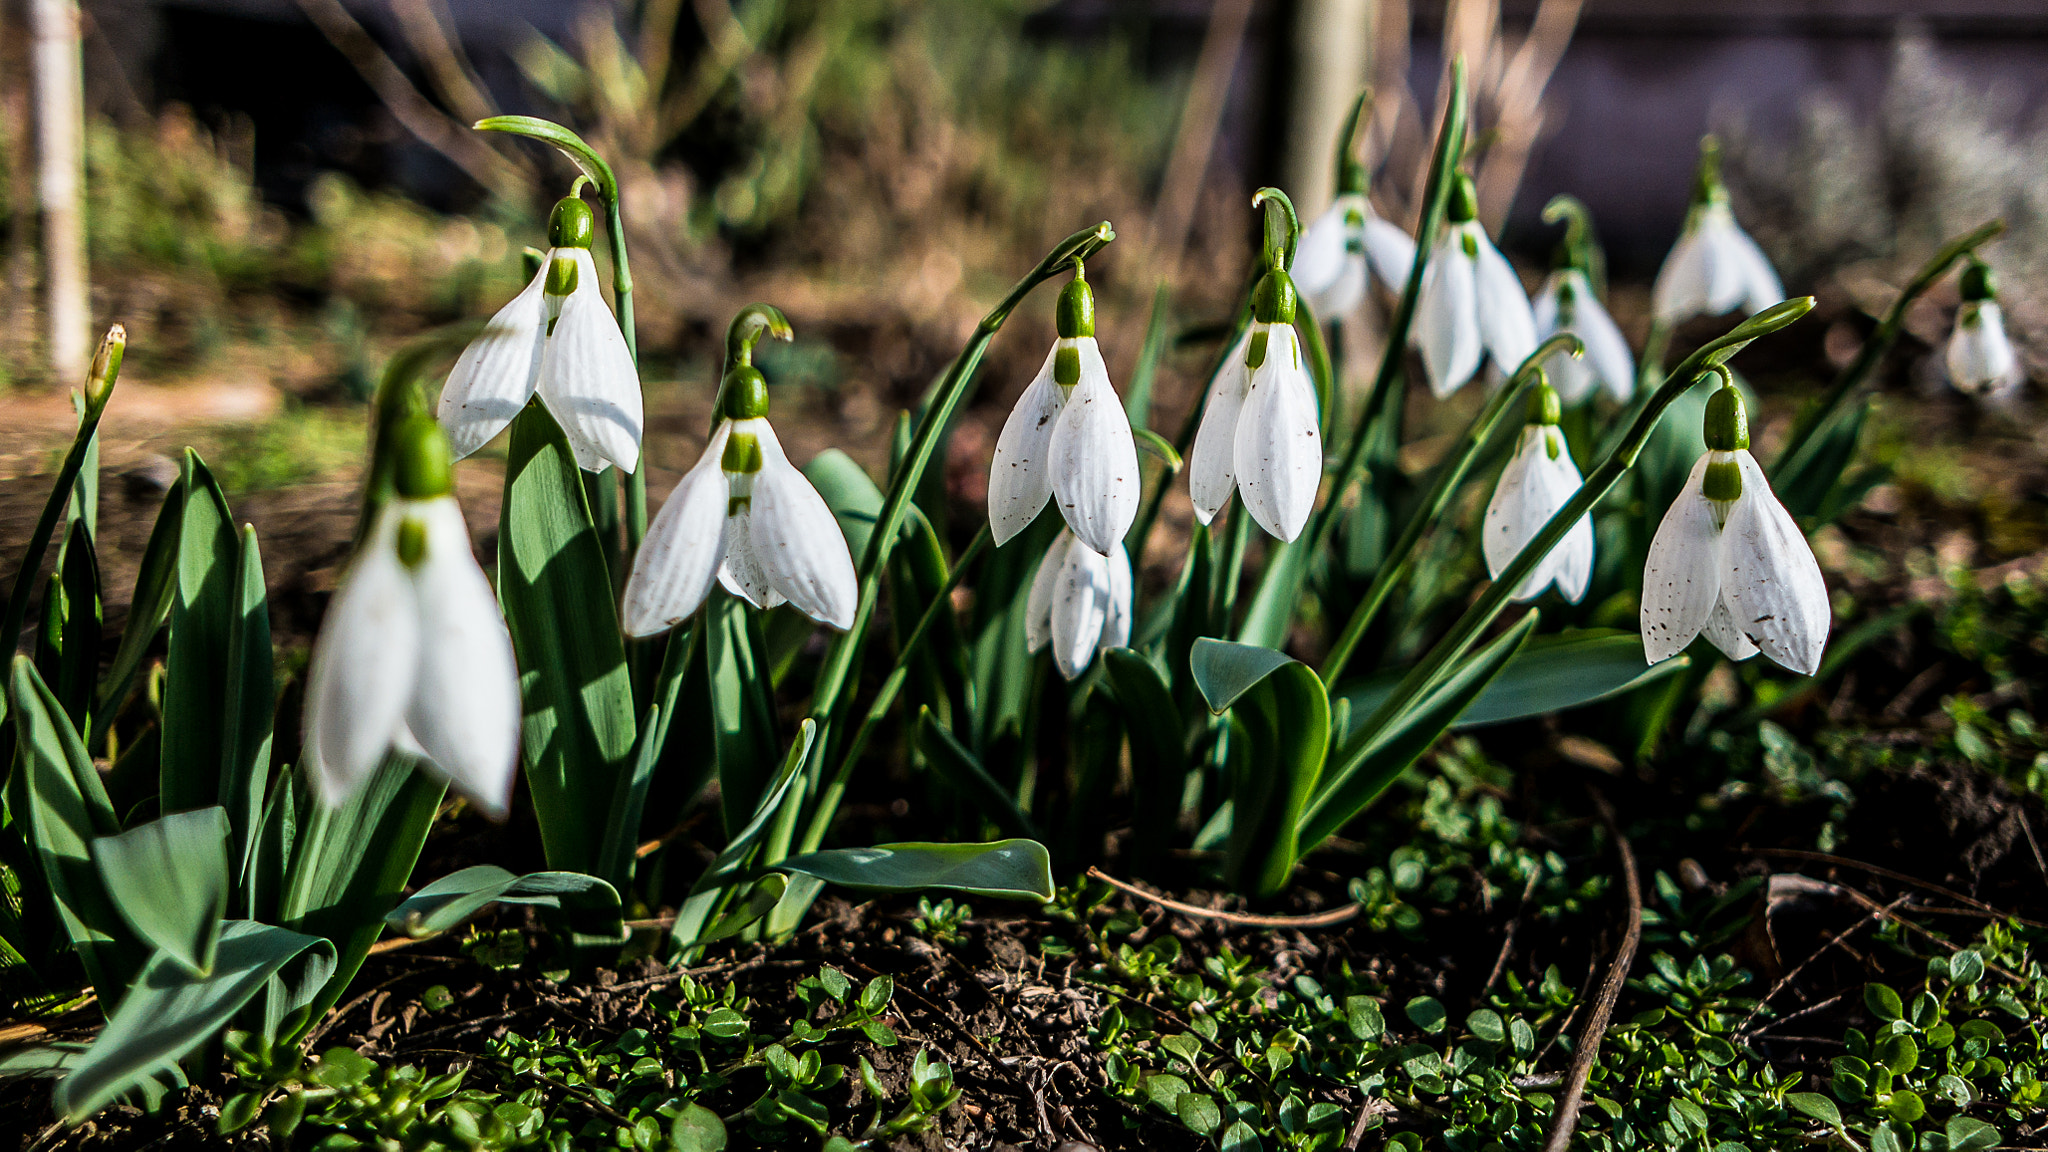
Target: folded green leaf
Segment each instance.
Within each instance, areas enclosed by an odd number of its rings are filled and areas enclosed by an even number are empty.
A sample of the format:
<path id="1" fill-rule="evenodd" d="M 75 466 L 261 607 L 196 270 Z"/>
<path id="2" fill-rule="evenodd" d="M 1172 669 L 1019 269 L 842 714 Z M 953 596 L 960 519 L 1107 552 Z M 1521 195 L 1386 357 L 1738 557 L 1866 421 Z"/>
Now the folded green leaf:
<path id="1" fill-rule="evenodd" d="M 537 872 L 519 876 L 494 865 L 468 867 L 428 884 L 389 912 L 383 919 L 391 928 L 416 938 L 448 931 L 492 903 L 523 904 L 610 915 L 616 920 L 620 906 L 618 893 L 611 885 L 596 877 L 573 872 Z"/>
<path id="2" fill-rule="evenodd" d="M 261 824 L 270 769 L 276 689 L 266 585 L 254 528 L 244 525 L 234 575 L 234 602 L 229 635 L 219 798 L 228 815 L 230 860 L 241 880 L 241 911 L 250 911 L 255 880 L 251 866 L 257 833 Z"/>
<path id="3" fill-rule="evenodd" d="M 814 720 L 804 720 L 778 774 L 757 805 L 753 817 L 734 836 L 697 881 L 679 909 L 671 934 L 672 949 L 685 949 L 701 943 L 701 935 L 721 902 L 728 896 L 727 883 L 742 870 L 745 861 L 767 831 L 799 776 L 813 745 L 819 727 Z"/>
<path id="4" fill-rule="evenodd" d="M 1234 889 L 1260 896 L 1276 894 L 1286 886 L 1299 855 L 1299 821 L 1323 769 L 1330 739 L 1330 715 L 1327 694 L 1312 668 L 1291 660 L 1271 672 L 1239 697 L 1230 713 L 1247 746 L 1230 757 L 1232 824 L 1225 852 L 1225 873 Z"/>
<path id="5" fill-rule="evenodd" d="M 187 494 L 181 519 L 165 676 L 160 767 L 160 809 L 174 812 L 218 803 L 223 770 L 229 691 L 223 672 L 229 666 L 231 637 L 238 599 L 236 571 L 241 550 L 222 489 L 202 460 L 188 448 L 182 479 Z"/>
<path id="6" fill-rule="evenodd" d="M 195 975 L 204 975 L 211 969 L 230 887 L 229 822 L 226 811 L 218 806 L 167 815 L 92 843 L 92 854 L 109 897 L 125 921 L 143 940 Z"/>
<path id="7" fill-rule="evenodd" d="M 168 490 L 143 554 L 118 651 L 101 686 L 94 711 L 90 747 L 100 747 L 158 631 L 167 621 L 176 591 L 177 561 L 187 489 L 182 478 Z"/>
<path id="8" fill-rule="evenodd" d="M 1195 682 L 1212 711 L 1219 714 L 1228 710 L 1239 697 L 1277 669 L 1295 661 L 1271 647 L 1228 642 L 1204 637 L 1195 640 L 1190 652 L 1190 663 Z"/>
<path id="9" fill-rule="evenodd" d="M 1268 550 L 1266 564 L 1243 622 L 1238 631 L 1238 639 L 1244 644 L 1277 649 L 1286 642 L 1294 615 L 1299 609 L 1315 554 L 1308 541 L 1304 539 L 1291 542 L 1274 542 Z"/>
<path id="10" fill-rule="evenodd" d="M 743 931 L 773 911 L 784 898 L 791 885 L 790 878 L 777 873 L 760 878 L 752 885 L 738 903 L 730 907 L 711 925 L 698 936 L 698 943 L 707 943 L 726 938 Z"/>
<path id="11" fill-rule="evenodd" d="M 1123 725 L 1129 742 L 1132 784 L 1131 799 L 1135 814 L 1130 854 L 1140 867 L 1163 856 L 1170 845 L 1180 810 L 1189 765 L 1185 747 L 1185 723 L 1164 678 L 1153 664 L 1131 649 L 1112 649 L 1102 654 L 1109 685 L 1123 716 Z"/>
<path id="12" fill-rule="evenodd" d="M 1593 629 L 1531 639 L 1454 723 L 1453 728 L 1469 729 L 1572 709 L 1605 700 L 1673 674 L 1689 665 L 1689 657 L 1681 656 L 1653 665 L 1647 663 L 1639 634 L 1630 631 Z M 1403 670 L 1390 670 L 1340 687 L 1339 694 L 1350 703 L 1350 715 L 1363 723 L 1402 679 Z M 1353 734 L 1347 728 L 1339 737 L 1348 740 Z"/>
<path id="13" fill-rule="evenodd" d="M 773 867 L 862 891 L 905 892 L 934 889 L 957 890 L 989 898 L 1046 901 L 1054 896 L 1049 855 L 1042 845 L 1032 840 L 1014 839 L 982 844 L 959 844 L 912 842 L 815 852 L 777 862 Z"/>

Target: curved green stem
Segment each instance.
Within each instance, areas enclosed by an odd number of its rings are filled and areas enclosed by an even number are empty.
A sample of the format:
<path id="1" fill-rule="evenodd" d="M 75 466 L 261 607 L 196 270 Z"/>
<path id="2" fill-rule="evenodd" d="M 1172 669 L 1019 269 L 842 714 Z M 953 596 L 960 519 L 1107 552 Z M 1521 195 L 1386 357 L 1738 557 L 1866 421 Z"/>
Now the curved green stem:
<path id="1" fill-rule="evenodd" d="M 1542 376 L 1541 364 L 1556 351 L 1569 350 L 1574 356 L 1581 354 L 1584 346 L 1570 332 L 1560 332 L 1547 339 L 1523 362 L 1504 386 L 1497 390 L 1438 469 L 1427 495 L 1387 554 L 1368 589 L 1318 670 L 1325 684 L 1334 684 L 1355 652 L 1356 647 L 1394 588 L 1406 578 L 1414 563 L 1416 546 L 1427 529 L 1436 523 L 1473 467 L 1502 419 L 1530 382 Z"/>

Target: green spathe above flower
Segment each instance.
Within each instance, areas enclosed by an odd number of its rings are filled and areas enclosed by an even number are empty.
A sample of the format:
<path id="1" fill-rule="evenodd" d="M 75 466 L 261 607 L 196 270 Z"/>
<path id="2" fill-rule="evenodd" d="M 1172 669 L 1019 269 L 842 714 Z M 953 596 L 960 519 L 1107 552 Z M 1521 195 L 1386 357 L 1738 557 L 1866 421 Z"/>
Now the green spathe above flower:
<path id="1" fill-rule="evenodd" d="M 1135 521 L 1141 495 L 1136 449 L 1128 417 L 1116 394 L 1094 336 L 1093 296 L 1077 261 L 1075 278 L 1063 288 L 1057 309 L 1057 339 L 1042 368 L 1017 401 L 1000 434 L 991 465 L 987 504 L 993 541 L 1000 547 L 1025 529 L 1052 498 L 1072 531 L 1090 548 L 1106 556 Z"/>
<path id="2" fill-rule="evenodd" d="M 1559 427 L 1560 399 L 1545 380 L 1531 394 L 1531 413 L 1487 507 L 1483 524 L 1483 549 L 1490 577 L 1497 579 L 1523 548 L 1578 491 L 1583 482 Z M 1516 601 L 1532 600 L 1554 582 L 1561 597 L 1574 604 L 1584 597 L 1593 569 L 1594 537 L 1590 515 L 1582 517 L 1511 594 Z"/>
<path id="3" fill-rule="evenodd" d="M 1428 263 L 1417 300 L 1411 343 L 1421 351 L 1432 391 L 1439 398 L 1447 397 L 1471 379 L 1488 355 L 1503 372 L 1513 371 L 1535 348 L 1538 339 L 1530 303 L 1519 278 L 1476 219 L 1476 193 L 1470 176 L 1459 172 L 1450 193 L 1445 227 Z"/>
<path id="4" fill-rule="evenodd" d="M 528 286 L 498 312 L 458 359 L 441 394 L 437 413 L 458 459 L 476 451 L 507 426 L 531 398 L 538 395 L 565 432 L 580 467 L 591 472 L 615 465 L 628 472 L 637 469 L 643 425 L 643 404 L 638 375 L 621 330 L 603 298 L 590 248 L 595 225 L 590 207 L 574 196 L 558 201 L 549 220 L 550 249 Z"/>
<path id="5" fill-rule="evenodd" d="M 324 803 L 337 807 L 355 793 L 392 749 L 419 755 L 457 791 L 494 819 L 503 819 L 510 801 L 521 719 L 518 677 L 509 633 L 488 580 L 474 558 L 462 514 L 451 493 L 448 443 L 433 422 L 422 416 L 407 422 L 396 435 L 395 493 L 377 515 L 333 597 L 314 647 L 306 690 L 304 763 Z"/>
<path id="6" fill-rule="evenodd" d="M 1818 670 L 1832 617 L 1823 575 L 1801 530 L 1774 494 L 1762 469 L 1751 456 L 1743 400 L 1731 383 L 1710 397 L 1703 426 L 1708 451 L 1701 456 L 1652 540 L 1645 567 L 1639 620 L 1647 659 L 1653 664 L 1680 652 L 1700 633 L 1732 659 L 1745 660 L 1760 651 L 1787 668 L 1809 676 Z"/>
<path id="7" fill-rule="evenodd" d="M 1296 308 L 1294 288 L 1286 270 L 1274 266 L 1265 273 L 1254 293 L 1253 324 L 1229 353 L 1212 386 L 1189 458 L 1190 494 L 1198 521 L 1207 525 L 1237 492 L 1251 516 L 1266 532 L 1286 542 L 1300 535 L 1312 511 L 1323 474 L 1318 400 L 1293 327 Z"/>
<path id="8" fill-rule="evenodd" d="M 1122 542 L 1117 542 L 1107 557 L 1082 544 L 1070 531 L 1062 529 L 1038 565 L 1028 596 L 1025 624 L 1028 650 L 1034 653 L 1050 644 L 1057 669 L 1066 680 L 1075 679 L 1088 667 L 1097 652 L 1128 644 L 1131 630 L 1133 583 L 1128 556 Z"/>
<path id="9" fill-rule="evenodd" d="M 1782 283 L 1762 251 L 1734 219 L 1720 174 L 1719 143 L 1710 135 L 1704 138 L 1692 205 L 1680 237 L 1661 268 L 1653 288 L 1653 317 L 1662 324 L 1678 324 L 1700 315 L 1722 315 L 1740 306 L 1746 314 L 1753 314 L 1785 299 Z"/>
<path id="10" fill-rule="evenodd" d="M 789 462 L 769 421 L 766 382 L 749 361 L 751 342 L 743 344 L 723 383 L 720 419 L 699 461 L 678 483 L 652 524 L 635 558 L 623 599 L 623 627 L 630 636 L 654 635 L 681 623 L 701 605 L 715 577 L 733 594 L 764 610 L 787 602 L 813 619 L 843 631 L 851 626 L 860 595 L 847 543 L 829 507 L 807 478 Z"/>
<path id="11" fill-rule="evenodd" d="M 1999 399 L 2011 394 L 2024 382 L 2025 374 L 2005 329 L 1996 295 L 1995 279 L 1988 265 L 1973 257 L 1962 275 L 1962 301 L 1956 316 L 1955 325 L 1945 351 L 1944 364 L 1950 382 L 1957 390 L 1987 399 Z"/>

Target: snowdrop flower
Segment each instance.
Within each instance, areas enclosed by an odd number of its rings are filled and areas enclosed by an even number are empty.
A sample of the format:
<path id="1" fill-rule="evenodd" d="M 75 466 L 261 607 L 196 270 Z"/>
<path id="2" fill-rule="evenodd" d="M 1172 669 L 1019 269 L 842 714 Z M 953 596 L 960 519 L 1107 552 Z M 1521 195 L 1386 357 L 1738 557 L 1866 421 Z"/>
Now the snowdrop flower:
<path id="1" fill-rule="evenodd" d="M 1291 274 L 1297 287 L 1320 320 L 1329 321 L 1348 315 L 1365 297 L 1369 270 L 1396 294 L 1404 289 L 1416 254 L 1413 240 L 1399 227 L 1375 215 L 1363 190 L 1338 194 L 1333 204 L 1304 231 Z"/>
<path id="2" fill-rule="evenodd" d="M 1546 222 L 1566 221 L 1566 235 L 1559 247 L 1556 266 L 1532 303 L 1538 341 L 1564 331 L 1579 337 L 1585 354 L 1578 358 L 1563 350 L 1546 358 L 1544 367 L 1563 404 L 1576 405 L 1586 399 L 1600 386 L 1618 403 L 1625 403 L 1633 394 L 1636 369 L 1629 346 L 1594 290 L 1594 273 L 1600 258 L 1592 236 L 1590 214 L 1582 202 L 1561 194 L 1544 207 L 1543 218 Z"/>
<path id="3" fill-rule="evenodd" d="M 1053 497 L 1073 534 L 1099 554 L 1107 555 L 1134 522 L 1141 497 L 1137 455 L 1129 420 L 1112 385 L 1094 336 L 1093 297 L 1078 261 L 1075 278 L 1062 290 L 1056 312 L 1057 340 L 1040 371 L 1018 400 L 1001 431 L 991 466 L 987 503 L 993 540 L 999 547 L 1024 530 Z"/>
<path id="4" fill-rule="evenodd" d="M 1785 299 L 1782 283 L 1763 252 L 1734 220 L 1725 186 L 1721 181 L 1718 143 L 1711 136 L 1703 140 L 1693 200 L 1681 235 L 1662 266 L 1653 287 L 1653 320 L 1673 326 L 1700 315 L 1722 315 L 1740 306 L 1746 316 Z"/>
<path id="5" fill-rule="evenodd" d="M 1962 275 L 1962 302 L 1944 358 L 1949 380 L 1959 391 L 1992 399 L 2006 396 L 2024 382 L 2024 374 L 2003 325 L 1991 269 L 1974 257 Z"/>
<path id="6" fill-rule="evenodd" d="M 788 461 L 769 422 L 766 383 L 760 372 L 743 359 L 728 370 L 722 389 L 721 420 L 698 463 L 681 479 L 651 525 L 636 557 L 623 596 L 623 629 L 631 636 L 655 635 L 680 623 L 701 605 L 715 577 L 729 592 L 764 610 L 787 602 L 814 620 L 844 631 L 852 625 L 859 595 L 851 554 L 832 512 L 810 481 Z"/>
<path id="7" fill-rule="evenodd" d="M 1577 492 L 1583 481 L 1558 426 L 1561 408 L 1560 395 L 1541 377 L 1530 399 L 1530 417 L 1492 495 L 1484 516 L 1483 549 L 1490 577 L 1497 579 L 1522 549 Z M 1578 603 L 1586 592 L 1593 566 L 1594 538 L 1590 515 L 1580 518 L 1561 541 L 1530 572 L 1511 595 L 1515 601 L 1533 600 L 1553 583 L 1566 602 Z"/>
<path id="8" fill-rule="evenodd" d="M 451 493 L 450 450 L 443 433 L 426 417 L 415 417 L 396 433 L 395 494 L 378 513 L 341 581 L 314 646 L 306 691 L 305 764 L 324 803 L 339 807 L 364 784 L 387 753 L 396 749 L 424 757 L 425 764 L 492 819 L 504 819 L 511 795 L 521 721 L 521 705 L 513 647 L 495 595 L 472 553 L 464 519 Z"/>
<path id="9" fill-rule="evenodd" d="M 643 423 L 642 395 L 635 366 L 619 327 L 603 299 L 591 250 L 594 226 L 591 208 L 578 197 L 557 202 L 549 223 L 550 250 L 529 285 L 499 312 L 459 357 L 442 391 L 437 414 L 459 459 L 478 450 L 510 422 L 536 394 L 565 432 L 581 468 L 597 473 L 612 464 L 629 473 L 637 468 Z"/>
<path id="10" fill-rule="evenodd" d="M 1529 301 L 1516 274 L 1476 220 L 1476 193 L 1470 176 L 1459 173 L 1450 194 L 1446 227 L 1428 261 L 1417 302 L 1412 339 L 1421 352 L 1435 396 L 1445 398 L 1468 381 L 1488 355 L 1503 373 L 1512 373 L 1537 345 L 1536 326 Z"/>
<path id="11" fill-rule="evenodd" d="M 1810 676 L 1819 668 L 1832 612 L 1821 572 L 1801 529 L 1772 492 L 1765 474 L 1750 454 L 1743 400 L 1732 385 L 1725 385 L 1708 400 L 1704 425 L 1707 452 L 1699 459 L 1652 541 L 1645 568 L 1639 621 L 1647 658 L 1653 664 L 1680 652 L 1700 633 L 1730 658 L 1743 661 L 1761 651 L 1785 668 Z"/>
<path id="12" fill-rule="evenodd" d="M 1190 492 L 1197 520 L 1207 525 L 1237 491 L 1250 515 L 1266 532 L 1286 542 L 1300 535 L 1314 506 L 1322 474 L 1318 400 L 1294 330 L 1296 293 L 1288 273 L 1277 266 L 1269 268 L 1254 292 L 1253 322 L 1242 340 L 1230 351 L 1211 388 L 1189 460 Z"/>
<path id="13" fill-rule="evenodd" d="M 1129 557 L 1119 541 L 1107 557 L 1084 545 L 1071 531 L 1062 529 L 1041 561 L 1028 594 L 1026 624 L 1028 651 L 1035 653 L 1051 643 L 1055 663 L 1063 677 L 1071 681 L 1087 668 L 1098 651 L 1126 645 L 1130 637 L 1133 588 Z"/>

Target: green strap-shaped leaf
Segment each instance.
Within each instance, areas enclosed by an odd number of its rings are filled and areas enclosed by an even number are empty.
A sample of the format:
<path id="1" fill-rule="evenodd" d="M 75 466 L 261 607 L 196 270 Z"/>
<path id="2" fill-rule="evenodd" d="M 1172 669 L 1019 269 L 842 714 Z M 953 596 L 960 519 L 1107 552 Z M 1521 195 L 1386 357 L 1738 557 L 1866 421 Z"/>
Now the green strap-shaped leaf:
<path id="1" fill-rule="evenodd" d="M 1336 762 L 1302 817 L 1302 844 L 1312 849 L 1361 812 L 1446 731 L 1505 667 L 1529 637 L 1538 622 L 1539 612 L 1532 609 L 1516 624 L 1463 659 L 1448 675 L 1374 733 L 1359 733 L 1331 758 Z"/>
<path id="2" fill-rule="evenodd" d="M 937 889 L 961 891 L 984 897 L 1045 902 L 1054 896 L 1049 855 L 1041 844 L 1021 838 L 978 844 L 910 842 L 815 852 L 774 863 L 774 869 L 810 875 L 826 882 L 864 891 L 903 892 Z"/>
<path id="3" fill-rule="evenodd" d="M 1315 554 L 1305 539 L 1291 542 L 1275 542 L 1267 552 L 1266 566 L 1238 634 L 1238 639 L 1245 644 L 1277 649 L 1285 643 L 1294 614 L 1298 611 Z"/>
<path id="4" fill-rule="evenodd" d="M 1139 869 L 1161 858 L 1170 845 L 1177 824 L 1189 764 L 1185 749 L 1186 726 L 1166 681 L 1155 666 L 1131 649 L 1112 649 L 1102 655 L 1111 690 L 1122 713 L 1129 742 L 1132 779 L 1133 834 L 1129 852 Z"/>
<path id="5" fill-rule="evenodd" d="M 17 819 L 26 811 L 30 839 L 60 920 L 95 988 L 121 989 L 149 954 L 119 914 L 92 860 L 92 841 L 120 832 L 118 820 L 80 738 L 27 656 L 17 655 L 13 664 L 10 689 L 17 744 L 16 787 L 26 792 L 12 806 Z"/>
<path id="6" fill-rule="evenodd" d="M 1234 750 L 1230 760 L 1232 823 L 1225 853 L 1225 873 L 1234 888 L 1260 896 L 1272 895 L 1285 888 L 1299 853 L 1299 821 L 1323 768 L 1329 744 L 1330 716 L 1327 694 L 1313 669 L 1291 660 L 1268 673 L 1239 697 L 1231 712 L 1234 734 L 1242 734 L 1246 747 Z"/>
<path id="7" fill-rule="evenodd" d="M 61 607 L 61 623 L 56 637 L 58 648 L 52 677 L 46 677 L 74 727 L 85 730 L 97 678 L 102 627 L 100 582 L 93 537 L 85 517 L 73 518 L 59 559 L 59 570 L 51 586 Z"/>
<path id="8" fill-rule="evenodd" d="M 620 905 L 617 890 L 598 877 L 568 872 L 538 872 L 519 876 L 497 866 L 483 865 L 463 869 L 432 883 L 405 900 L 383 918 L 391 928 L 417 938 L 449 930 L 492 903 L 535 905 L 617 918 Z"/>
<path id="9" fill-rule="evenodd" d="M 986 817 L 1007 833 L 1034 838 L 1038 835 L 1033 821 L 1018 805 L 1014 795 L 988 774 L 979 761 L 938 721 L 929 708 L 920 709 L 916 732 L 917 745 L 932 768 L 945 777 L 948 783 L 967 795 Z"/>
<path id="10" fill-rule="evenodd" d="M 160 1076 L 217 1032 L 247 1003 L 296 959 L 300 969 L 289 982 L 300 999 L 325 982 L 334 965 L 334 947 L 324 940 L 258 922 L 228 921 L 222 931 L 212 974 L 195 978 L 177 961 L 162 950 L 153 956 L 89 1050 L 56 1087 L 56 1107 L 73 1124 L 145 1080 Z"/>
<path id="11" fill-rule="evenodd" d="M 745 895 L 699 935 L 698 943 L 708 943 L 727 938 L 748 928 L 776 909 L 792 886 L 791 878 L 775 873 L 761 878 L 749 887 Z"/>
<path id="12" fill-rule="evenodd" d="M 167 621 L 176 590 L 177 560 L 186 490 L 182 478 L 168 490 L 141 559 L 128 616 L 114 660 L 102 684 L 94 711 L 90 747 L 100 747 L 157 634 Z"/>
<path id="13" fill-rule="evenodd" d="M 858 463 L 840 449 L 828 448 L 815 456 L 802 470 L 832 511 L 846 537 L 852 555 L 858 556 L 865 553 L 869 538 L 885 501 L 885 495 Z"/>
<path id="14" fill-rule="evenodd" d="M 167 815 L 115 835 L 94 840 L 91 851 L 106 890 L 124 920 L 143 940 L 196 976 L 210 972 L 230 886 L 229 823 L 227 812 L 218 806 Z"/>
<path id="15" fill-rule="evenodd" d="M 1604 700 L 1674 674 L 1689 665 L 1691 659 L 1683 655 L 1651 666 L 1645 658 L 1640 636 L 1631 631 L 1596 629 L 1531 639 L 1453 724 L 1456 729 L 1474 728 L 1572 709 Z M 1406 670 L 1389 670 L 1341 687 L 1338 694 L 1350 703 L 1350 715 L 1362 723 L 1387 698 Z M 1339 739 L 1350 738 L 1350 731 L 1340 731 Z"/>
<path id="16" fill-rule="evenodd" d="M 218 802 L 229 692 L 223 673 L 228 666 L 237 594 L 235 578 L 240 549 L 223 492 L 203 461 L 188 448 L 182 481 L 187 494 L 181 519 L 166 665 L 160 761 L 160 808 L 169 812 L 208 806 Z"/>
<path id="17" fill-rule="evenodd" d="M 1804 519 L 1821 511 L 1855 457 L 1870 409 L 1871 401 L 1867 397 L 1859 402 L 1839 409 L 1818 426 L 1803 450 L 1784 464 L 1781 475 L 1772 476 L 1772 489 L 1795 518 Z"/>
<path id="18" fill-rule="evenodd" d="M 1195 640 L 1190 652 L 1190 664 L 1195 682 L 1212 711 L 1219 714 L 1228 710 L 1238 698 L 1276 670 L 1295 661 L 1271 647 L 1228 642 L 1204 637 Z"/>
<path id="19" fill-rule="evenodd" d="M 254 528 L 246 525 L 241 531 L 233 585 L 234 597 L 225 681 L 227 690 L 222 737 L 219 797 L 229 819 L 228 850 L 240 883 L 239 910 L 251 912 L 254 878 L 251 863 L 263 814 L 270 767 L 275 703 L 274 661 L 265 581 Z"/>
<path id="20" fill-rule="evenodd" d="M 742 870 L 746 859 L 768 830 L 812 750 L 818 727 L 813 719 L 804 720 L 774 782 L 763 794 L 750 821 L 736 833 L 697 881 L 679 909 L 670 937 L 672 951 L 686 949 L 702 942 L 702 934 L 728 893 L 727 886 Z"/>
<path id="21" fill-rule="evenodd" d="M 534 401 L 514 421 L 505 477 L 498 588 L 520 667 L 524 713 L 522 755 L 548 863 L 556 869 L 586 871 L 593 869 L 615 790 L 628 776 L 636 729 L 632 688 L 604 554 L 591 522 L 573 453 L 556 422 Z"/>
<path id="22" fill-rule="evenodd" d="M 763 791 L 770 783 L 779 756 L 769 670 L 765 663 L 757 613 L 743 601 L 720 588 L 713 590 L 704 610 L 714 758 L 719 781 L 725 827 L 728 833 L 745 824 Z"/>

